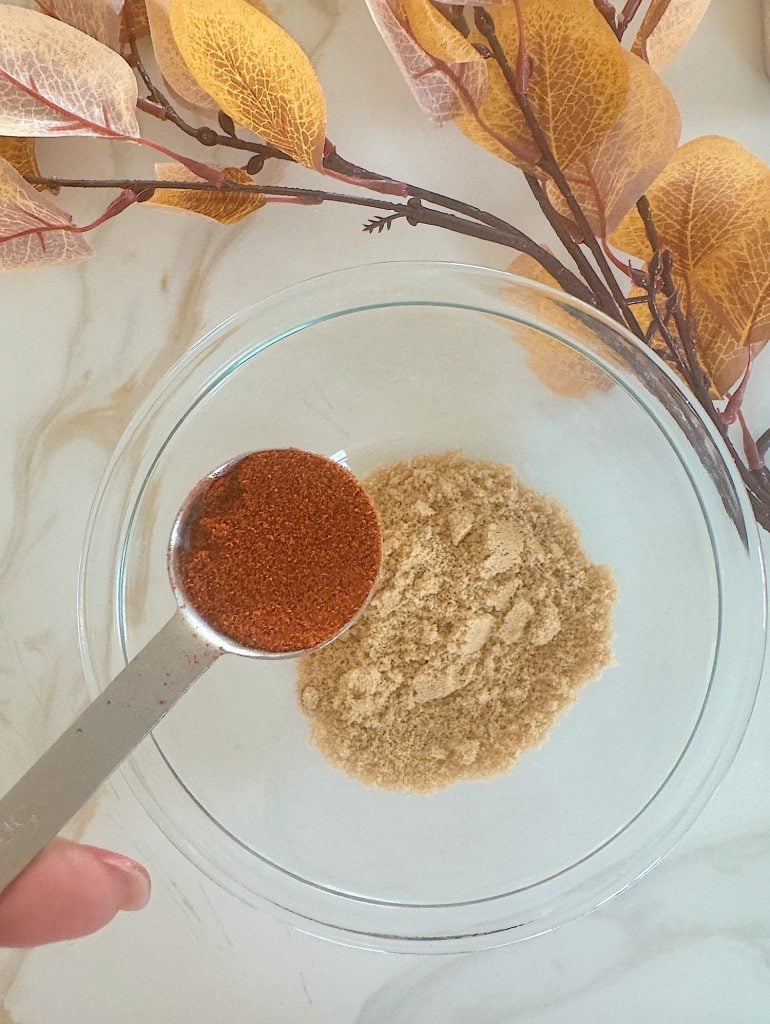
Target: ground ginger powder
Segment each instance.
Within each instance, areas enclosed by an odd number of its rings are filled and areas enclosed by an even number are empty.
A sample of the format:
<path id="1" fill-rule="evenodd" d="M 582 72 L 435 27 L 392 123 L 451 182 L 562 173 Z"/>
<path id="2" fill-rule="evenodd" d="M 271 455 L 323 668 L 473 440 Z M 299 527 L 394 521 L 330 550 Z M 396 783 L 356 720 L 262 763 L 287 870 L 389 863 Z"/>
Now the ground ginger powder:
<path id="1" fill-rule="evenodd" d="M 455 452 L 439 455 L 422 455 L 377 469 L 364 483 L 381 516 L 384 544 L 380 586 L 358 622 L 339 641 L 301 661 L 297 683 L 298 700 L 311 721 L 311 741 L 336 767 L 367 783 L 395 790 L 430 791 L 464 779 L 489 777 L 509 769 L 524 750 L 541 744 L 559 715 L 612 660 L 612 614 L 618 593 L 609 567 L 593 565 L 581 547 L 578 531 L 565 509 L 552 499 L 527 489 L 507 466 L 474 460 Z"/>

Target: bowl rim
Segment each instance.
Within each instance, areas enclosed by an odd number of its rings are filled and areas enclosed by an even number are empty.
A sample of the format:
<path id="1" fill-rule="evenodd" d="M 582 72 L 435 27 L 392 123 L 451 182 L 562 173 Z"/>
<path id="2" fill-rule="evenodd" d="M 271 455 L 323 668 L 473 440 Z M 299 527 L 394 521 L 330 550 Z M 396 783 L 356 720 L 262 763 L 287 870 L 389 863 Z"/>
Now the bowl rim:
<path id="1" fill-rule="evenodd" d="M 586 900 L 551 920 L 510 923 L 471 932 L 461 931 L 426 936 L 349 928 L 300 911 L 264 894 L 253 892 L 211 865 L 172 824 L 153 794 L 136 756 L 122 769 L 135 793 L 161 831 L 197 867 L 229 891 L 255 905 L 268 907 L 300 930 L 348 944 L 404 952 L 454 952 L 498 945 L 539 934 L 598 907 L 647 873 L 687 830 L 710 798 L 732 762 L 749 722 L 761 673 L 766 623 L 764 572 L 760 542 L 748 499 L 720 436 L 669 368 L 623 327 L 604 314 L 552 287 L 500 271 L 461 263 L 422 261 L 382 261 L 324 273 L 288 286 L 236 312 L 203 334 L 164 374 L 142 402 L 123 433 L 103 475 L 89 515 L 78 582 L 78 631 L 82 660 L 91 691 L 99 688 L 89 636 L 88 617 L 88 579 L 100 513 L 116 472 L 143 427 L 164 403 L 189 368 L 227 339 L 231 331 L 246 324 L 267 307 L 278 307 L 294 297 L 322 287 L 331 280 L 341 281 L 369 274 L 397 280 L 399 275 L 475 275 L 543 295 L 605 327 L 644 356 L 692 412 L 709 437 L 729 477 L 735 484 L 745 527 L 744 541 L 753 572 L 756 592 L 760 596 L 762 633 L 752 668 L 753 685 L 746 683 L 742 712 L 724 750 L 700 788 L 696 799 L 656 851 L 650 850 L 631 871 L 626 870 L 585 906 Z M 711 688 L 710 682 L 698 720 L 674 767 L 648 803 L 621 830 L 621 834 L 643 814 L 677 770 L 698 728 Z M 226 370 L 238 364 L 237 353 L 219 363 L 219 371 L 196 388 L 196 398 L 184 415 L 188 415 Z M 251 358 L 269 346 L 320 321 L 316 318 L 302 322 L 258 345 L 250 345 Z M 186 787 L 156 744 L 156 749 L 182 789 L 218 829 L 243 846 L 217 822 Z M 716 561 L 717 553 L 710 521 L 698 487 L 688 472 L 710 537 Z M 554 338 L 591 358 L 578 340 L 565 338 L 555 329 L 550 332 Z M 343 316 L 360 309 L 383 307 L 381 301 L 339 310 L 333 315 Z M 129 538 L 140 491 L 124 531 L 124 550 Z M 476 904 L 504 900 L 509 893 L 466 902 Z M 679 452 L 661 422 L 655 422 L 679 457 Z M 367 905 L 401 906 L 351 897 Z M 616 833 L 597 849 L 611 846 L 620 833 Z M 418 304 L 398 299 L 391 304 L 400 306 Z M 421 305 L 448 306 L 449 302 L 426 302 Z M 712 682 L 719 662 L 716 655 L 712 665 Z M 169 441 L 172 433 L 163 442 L 155 460 Z M 501 312 L 476 307 L 476 312 Z M 330 891 L 335 899 L 347 895 Z M 460 301 L 459 308 L 475 309 Z M 653 411 L 640 403 L 654 420 Z M 145 475 L 145 482 L 154 465 L 154 460 Z"/>

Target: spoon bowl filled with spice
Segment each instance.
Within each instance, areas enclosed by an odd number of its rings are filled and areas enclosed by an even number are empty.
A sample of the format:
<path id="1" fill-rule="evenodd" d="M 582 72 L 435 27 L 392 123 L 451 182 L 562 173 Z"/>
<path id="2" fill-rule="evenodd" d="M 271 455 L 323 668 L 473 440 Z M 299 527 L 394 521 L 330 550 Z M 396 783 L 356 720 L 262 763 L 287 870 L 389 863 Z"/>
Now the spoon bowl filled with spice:
<path id="1" fill-rule="evenodd" d="M 197 483 L 175 519 L 168 551 L 168 574 L 182 612 L 200 635 L 225 652 L 253 658 L 295 657 L 323 648 L 341 635 L 358 618 L 372 591 L 381 565 L 381 535 L 375 507 L 351 472 L 334 460 L 312 453 L 287 449 L 248 453 L 229 461 Z"/>
<path id="2" fill-rule="evenodd" d="M 95 504 L 81 570 L 80 625 L 85 674 L 95 697 L 175 611 L 165 567 L 169 528 L 191 490 L 190 517 L 177 522 L 171 576 L 185 615 L 209 624 L 233 651 L 241 646 L 270 656 L 219 658 L 121 769 L 152 817 L 185 857 L 239 898 L 317 935 L 370 948 L 435 952 L 482 948 L 536 935 L 597 906 L 647 872 L 692 822 L 729 766 L 752 711 L 764 646 L 764 591 L 757 533 L 744 493 L 718 438 L 659 362 L 612 322 L 563 294 L 489 270 L 437 264 L 390 264 L 327 275 L 273 296 L 232 318 L 197 344 L 158 386 L 118 446 Z M 281 489 L 286 475 L 270 476 L 274 456 L 313 460 L 360 495 L 360 530 L 337 507 L 325 518 Z M 301 545 L 326 552 L 297 594 L 290 576 Z M 260 582 L 237 552 L 245 543 L 264 572 Z"/>

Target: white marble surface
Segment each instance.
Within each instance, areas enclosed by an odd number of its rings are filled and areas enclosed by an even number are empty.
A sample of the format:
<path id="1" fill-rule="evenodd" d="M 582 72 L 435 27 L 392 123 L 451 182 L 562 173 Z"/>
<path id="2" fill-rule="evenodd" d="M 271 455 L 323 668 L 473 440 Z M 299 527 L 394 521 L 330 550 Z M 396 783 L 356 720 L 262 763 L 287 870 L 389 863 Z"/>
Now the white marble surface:
<path id="1" fill-rule="evenodd" d="M 709 1024 L 764 1024 L 770 1017 L 770 689 L 765 685 L 740 755 L 713 801 L 684 841 L 647 879 L 599 912 L 546 937 L 485 954 L 432 958 L 390 956 L 346 949 L 303 936 L 238 903 L 200 875 L 164 839 L 119 779 L 83 813 L 71 832 L 142 858 L 154 872 L 154 899 L 145 914 L 122 916 L 104 932 L 87 940 L 27 953 L 0 952 L 0 1024 L 354 1024 L 584 1024 Z M 98 257 L 79 268 L 17 273 L 0 278 L 0 340 L 3 368 L 0 396 L 0 787 L 37 756 L 86 699 L 74 631 L 77 561 L 89 506 L 105 463 L 132 412 L 158 377 L 205 329 L 264 294 L 320 271 L 381 259 L 430 257 L 505 267 L 510 255 L 488 244 L 402 224 L 377 239 L 360 233 L 361 213 L 351 209 L 275 207 L 234 229 L 143 208 L 103 228 L 94 239 Z M 548 240 L 515 172 L 477 150 L 451 128 L 435 131 L 421 118 L 358 0 L 283 0 L 277 12 L 315 54 L 331 110 L 330 135 L 350 159 L 486 205 Z M 685 139 L 708 132 L 730 135 L 770 162 L 770 85 L 763 74 L 757 0 L 715 0 L 697 36 L 666 74 L 681 105 Z M 40 146 L 43 167 L 75 170 L 86 153 L 95 171 L 114 168 L 114 153 L 103 143 L 62 140 Z M 757 381 L 748 411 L 757 429 L 765 429 L 768 410 Z M 136 170 L 151 163 L 134 149 L 122 154 Z"/>

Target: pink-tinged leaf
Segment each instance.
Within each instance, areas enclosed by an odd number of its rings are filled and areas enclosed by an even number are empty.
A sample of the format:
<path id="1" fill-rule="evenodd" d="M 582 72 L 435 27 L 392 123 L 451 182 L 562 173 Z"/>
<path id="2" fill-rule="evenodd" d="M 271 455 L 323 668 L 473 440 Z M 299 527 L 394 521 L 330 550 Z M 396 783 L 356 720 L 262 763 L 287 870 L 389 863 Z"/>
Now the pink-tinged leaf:
<path id="1" fill-rule="evenodd" d="M 67 135 L 93 135 L 111 138 L 139 138 L 139 127 L 136 119 L 137 83 L 132 70 L 117 53 L 69 25 L 32 10 L 0 4 L 0 135 L 30 136 Z"/>
<path id="2" fill-rule="evenodd" d="M 92 250 L 67 213 L 60 209 L 48 195 L 38 192 L 4 159 L 0 158 L 0 269 L 76 263 L 86 259 L 92 254 Z"/>
<path id="3" fill-rule="evenodd" d="M 632 52 L 646 60 L 655 68 L 659 70 L 665 67 L 694 33 L 709 7 L 711 0 L 651 0 L 632 46 Z"/>
<path id="4" fill-rule="evenodd" d="M 38 6 L 43 13 L 60 20 L 88 35 L 114 50 L 121 52 L 121 17 L 125 0 L 36 0 Z"/>
<path id="5" fill-rule="evenodd" d="M 437 123 L 443 123 L 461 114 L 475 110 L 485 96 L 489 83 L 488 72 L 484 60 L 469 54 L 467 60 L 447 62 L 430 54 L 420 45 L 405 16 L 398 0 L 366 0 L 374 22 L 403 74 L 420 107 Z"/>

